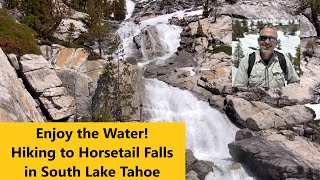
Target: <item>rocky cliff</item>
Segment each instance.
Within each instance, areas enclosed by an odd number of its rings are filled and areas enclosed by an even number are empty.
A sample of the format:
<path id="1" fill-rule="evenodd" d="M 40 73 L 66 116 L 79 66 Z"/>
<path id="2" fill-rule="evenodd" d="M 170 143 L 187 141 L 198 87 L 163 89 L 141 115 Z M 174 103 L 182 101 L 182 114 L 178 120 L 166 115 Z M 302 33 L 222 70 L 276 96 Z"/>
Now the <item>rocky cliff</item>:
<path id="1" fill-rule="evenodd" d="M 0 47 L 0 108 L 0 121 L 17 121 L 21 122 L 25 121 L 28 122 L 32 121 L 39 122 L 43 122 L 45 118 L 41 115 L 41 111 L 39 108 L 39 103 L 36 102 L 23 84 L 23 80 L 18 75 L 14 68 L 11 65 L 7 57 L 4 53 Z"/>

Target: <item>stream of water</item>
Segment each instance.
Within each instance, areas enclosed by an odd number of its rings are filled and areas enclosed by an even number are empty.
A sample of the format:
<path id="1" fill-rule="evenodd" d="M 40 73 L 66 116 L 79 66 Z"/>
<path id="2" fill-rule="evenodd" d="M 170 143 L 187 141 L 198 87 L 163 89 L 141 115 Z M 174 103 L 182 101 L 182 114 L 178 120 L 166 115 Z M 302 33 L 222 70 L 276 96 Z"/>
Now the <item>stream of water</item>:
<path id="1" fill-rule="evenodd" d="M 169 86 L 169 85 L 156 79 L 146 79 L 145 82 L 146 95 L 144 105 L 150 117 L 149 121 L 154 122 L 186 122 L 186 140 L 187 148 L 192 150 L 196 158 L 214 163 L 214 172 L 207 175 L 206 180 L 245 180 L 254 179 L 247 175 L 241 165 L 232 161 L 227 145 L 234 140 L 235 134 L 238 129 L 227 119 L 225 115 L 210 107 L 207 102 L 200 101 L 193 95 L 189 91 Z M 133 37 L 139 34 L 144 27 L 152 25 L 156 26 L 162 47 L 164 47 L 165 55 L 154 59 L 148 59 L 144 57 L 139 62 L 147 63 L 153 61 L 164 61 L 174 53 L 179 46 L 180 39 L 181 27 L 168 24 L 168 19 L 176 14 L 180 16 L 183 11 L 168 15 L 158 16 L 154 18 L 143 21 L 139 24 L 132 23 L 129 17 L 118 31 L 123 40 L 123 44 L 125 51 L 127 57 L 132 56 Z M 191 13 L 193 14 L 202 13 L 199 11 Z M 126 0 L 131 1 L 129 6 L 132 6 L 132 0 Z"/>

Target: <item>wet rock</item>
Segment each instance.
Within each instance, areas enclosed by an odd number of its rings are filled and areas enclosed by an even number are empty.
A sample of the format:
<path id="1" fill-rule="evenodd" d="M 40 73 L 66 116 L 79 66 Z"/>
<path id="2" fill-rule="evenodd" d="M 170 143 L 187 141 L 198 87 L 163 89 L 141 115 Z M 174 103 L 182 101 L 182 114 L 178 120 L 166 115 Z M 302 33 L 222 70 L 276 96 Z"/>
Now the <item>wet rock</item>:
<path id="1" fill-rule="evenodd" d="M 201 180 L 198 178 L 198 174 L 197 173 L 193 171 L 189 171 L 186 175 L 186 179 L 189 180 Z"/>
<path id="2" fill-rule="evenodd" d="M 199 160 L 195 162 L 192 166 L 192 170 L 194 171 L 198 174 L 198 178 L 201 180 L 204 180 L 207 175 L 211 172 L 213 172 L 213 164 L 211 164 L 205 161 Z"/>
<path id="3" fill-rule="evenodd" d="M 186 151 L 186 172 L 187 172 L 191 171 L 192 167 L 192 166 L 197 160 L 194 155 L 192 151 L 188 149 Z"/>
<path id="4" fill-rule="evenodd" d="M 157 30 L 155 26 L 149 26 L 141 30 L 141 34 L 138 35 L 133 38 L 134 43 L 137 45 L 137 49 L 140 49 L 141 53 L 145 58 L 150 59 L 154 59 L 155 57 L 159 57 L 164 55 L 165 51 L 165 47 L 163 47 Z"/>
<path id="5" fill-rule="evenodd" d="M 255 133 L 247 128 L 243 129 L 242 129 L 236 132 L 235 142 L 236 141 L 238 141 L 244 139 L 248 139 L 256 135 L 255 134 Z"/>

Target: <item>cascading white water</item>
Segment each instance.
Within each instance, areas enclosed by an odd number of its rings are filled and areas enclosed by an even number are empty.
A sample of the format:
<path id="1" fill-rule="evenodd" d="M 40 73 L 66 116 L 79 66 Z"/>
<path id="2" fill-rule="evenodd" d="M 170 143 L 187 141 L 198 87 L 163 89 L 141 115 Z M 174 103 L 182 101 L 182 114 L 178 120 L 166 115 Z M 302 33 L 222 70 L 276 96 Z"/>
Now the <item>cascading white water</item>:
<path id="1" fill-rule="evenodd" d="M 186 123 L 186 133 L 187 148 L 192 150 L 197 158 L 202 160 L 206 160 L 214 163 L 216 167 L 214 172 L 207 175 L 206 180 L 251 180 L 252 178 L 248 176 L 239 164 L 232 162 L 228 150 L 227 144 L 233 141 L 236 133 L 237 129 L 224 115 L 209 106 L 208 103 L 197 100 L 189 91 L 169 86 L 163 82 L 153 79 L 145 80 L 146 95 L 144 105 L 146 108 L 143 110 L 150 114 L 150 121 L 161 122 L 180 122 L 182 121 Z M 179 46 L 180 39 L 181 27 L 167 24 L 169 19 L 173 16 L 183 17 L 185 11 L 178 11 L 178 12 L 149 19 L 137 24 L 130 22 L 125 22 L 117 32 L 122 38 L 126 57 L 132 56 L 133 37 L 139 34 L 142 29 L 149 25 L 155 25 L 157 29 L 161 44 L 165 51 L 166 55 L 156 58 L 157 62 L 161 63 L 173 54 Z M 202 11 L 196 11 L 187 13 L 193 15 L 202 13 Z M 155 59 L 145 59 L 144 61 L 149 62 Z"/>
<path id="2" fill-rule="evenodd" d="M 144 55 L 142 59 L 138 59 L 139 62 L 142 62 L 147 63 L 156 60 L 160 60 L 159 63 L 171 56 L 176 50 L 179 45 L 180 39 L 180 33 L 182 32 L 182 28 L 178 26 L 170 25 L 163 23 L 158 23 L 154 25 L 157 29 L 161 44 L 164 49 L 165 53 L 165 55 L 160 57 L 156 57 L 155 59 L 148 59 L 142 51 L 143 56 Z M 142 32 L 140 31 L 151 24 L 145 23 L 137 24 L 130 22 L 126 22 L 125 24 L 121 26 L 117 32 L 123 40 L 123 45 L 124 49 L 125 57 L 129 57 L 133 56 L 134 57 L 136 52 L 133 51 L 135 45 L 133 41 L 133 37 L 138 35 Z M 142 50 L 143 52 L 143 47 Z"/>
<path id="3" fill-rule="evenodd" d="M 169 86 L 163 82 L 153 79 L 145 80 L 146 95 L 146 99 L 144 103 L 146 110 L 151 116 L 150 121 L 157 122 L 180 122 L 182 121 L 186 123 L 186 138 L 187 148 L 192 150 L 198 159 L 206 160 L 214 163 L 214 164 L 220 168 L 207 176 L 207 179 L 252 179 L 244 171 L 239 164 L 236 164 L 231 161 L 231 157 L 228 152 L 227 144 L 233 141 L 236 133 L 237 129 L 225 116 L 216 110 L 211 108 L 208 103 L 200 101 L 187 90 L 183 90 Z"/>
<path id="4" fill-rule="evenodd" d="M 126 0 L 126 9 L 127 13 L 126 14 L 126 18 L 124 19 L 129 19 L 131 17 L 135 7 L 135 3 L 131 0 Z"/>

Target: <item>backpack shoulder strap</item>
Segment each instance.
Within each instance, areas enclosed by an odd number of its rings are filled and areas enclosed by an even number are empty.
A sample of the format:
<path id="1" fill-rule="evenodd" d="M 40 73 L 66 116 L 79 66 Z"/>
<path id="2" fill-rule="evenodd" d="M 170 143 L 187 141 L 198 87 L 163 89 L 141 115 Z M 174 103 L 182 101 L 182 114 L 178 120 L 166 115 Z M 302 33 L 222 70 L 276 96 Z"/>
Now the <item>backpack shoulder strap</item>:
<path id="1" fill-rule="evenodd" d="M 249 54 L 248 69 L 247 71 L 248 77 L 249 78 L 255 61 L 255 52 L 252 52 L 254 53 Z"/>
<path id="2" fill-rule="evenodd" d="M 285 58 L 285 56 L 281 53 L 277 51 L 276 51 L 279 61 L 281 68 L 285 75 L 286 78 L 287 72 L 287 66 Z"/>

